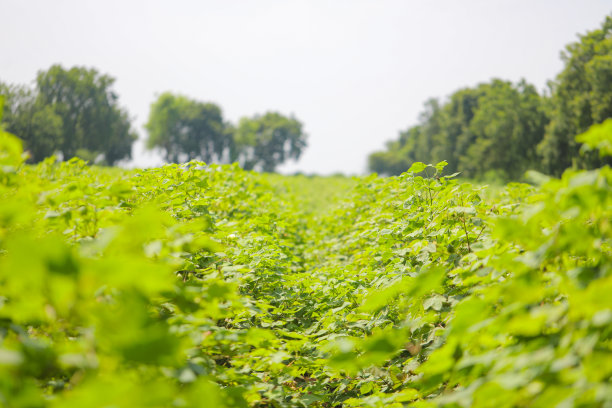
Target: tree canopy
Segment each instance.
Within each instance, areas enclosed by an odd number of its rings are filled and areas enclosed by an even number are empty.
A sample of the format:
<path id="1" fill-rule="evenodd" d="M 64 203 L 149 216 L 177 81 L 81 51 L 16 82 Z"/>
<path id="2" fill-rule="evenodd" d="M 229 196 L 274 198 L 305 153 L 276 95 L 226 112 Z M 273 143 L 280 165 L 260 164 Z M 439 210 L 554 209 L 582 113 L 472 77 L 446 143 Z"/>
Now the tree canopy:
<path id="1" fill-rule="evenodd" d="M 232 161 L 237 161 L 247 170 L 255 169 L 266 172 L 273 172 L 277 166 L 289 159 L 298 160 L 307 144 L 306 141 L 307 135 L 303 132 L 302 123 L 292 116 L 287 117 L 277 112 L 268 112 L 263 115 L 256 115 L 252 118 L 244 117 L 240 120 L 234 134 L 234 145 L 232 153 Z"/>
<path id="2" fill-rule="evenodd" d="M 542 107 L 541 97 L 532 85 L 522 81 L 517 84 L 496 79 L 488 83 L 481 84 L 474 88 L 466 88 L 453 93 L 447 102 L 443 104 L 434 99 L 427 101 L 418 125 L 401 132 L 398 140 L 387 144 L 387 151 L 373 153 L 369 158 L 369 170 L 385 174 L 398 174 L 408 169 L 414 161 L 437 162 L 445 160 L 449 163 L 447 167 L 450 171 L 461 171 L 469 177 L 483 176 L 488 173 L 501 174 L 509 178 L 519 177 L 525 170 L 536 165 L 536 146 L 540 142 L 547 117 Z"/>
<path id="3" fill-rule="evenodd" d="M 51 106 L 42 104 L 37 98 L 36 91 L 26 86 L 0 84 L 0 94 L 4 95 L 6 102 L 3 121 L 6 129 L 14 134 L 19 135 L 23 141 L 29 153 L 31 161 L 38 162 L 60 150 L 64 139 L 63 130 L 63 120 L 54 110 Z"/>
<path id="4" fill-rule="evenodd" d="M 579 41 L 569 44 L 562 54 L 564 69 L 550 84 L 552 92 L 550 118 L 543 140 L 539 147 L 539 152 L 542 156 L 544 169 L 551 174 L 558 175 L 573 164 L 582 167 L 595 167 L 605 162 L 612 163 L 610 159 L 600 159 L 595 153 L 579 155 L 579 144 L 575 141 L 574 136 L 584 132 L 591 126 L 612 117 L 612 17 L 608 16 L 600 28 L 580 36 Z"/>
<path id="5" fill-rule="evenodd" d="M 224 121 L 221 110 L 217 105 L 194 100 L 182 95 L 176 95 L 166 91 L 152 104 L 148 122 L 146 128 L 149 134 L 147 142 L 148 148 L 160 147 L 167 161 L 176 163 L 196 159 L 202 160 L 208 163 L 218 163 L 239 162 L 244 169 L 273 172 L 277 166 L 290 159 L 298 159 L 306 145 L 306 135 L 303 131 L 301 122 L 292 116 L 288 117 L 276 112 L 271 112 L 251 117 L 243 117 L 236 126 Z"/>
<path id="6" fill-rule="evenodd" d="M 580 153 L 580 143 L 575 140 L 575 136 L 585 131 L 591 126 L 612 117 L 612 21 L 612 17 L 607 17 L 601 28 L 580 36 L 578 41 L 567 46 L 562 58 L 565 65 L 563 71 L 550 84 L 550 96 L 540 95 L 534 87 L 523 80 L 515 84 L 498 79 L 454 92 L 444 104 L 435 99 L 428 100 L 417 125 L 401 132 L 398 139 L 387 143 L 386 150 L 370 154 L 368 164 L 370 170 L 382 174 L 398 174 L 404 172 L 416 161 L 435 163 L 444 160 L 448 161 L 447 170 L 461 172 L 467 177 L 486 178 L 492 176 L 498 179 L 518 180 L 529 168 L 559 176 L 567 167 L 591 168 L 612 162 L 609 158 L 599 158 L 595 152 Z"/>
<path id="7" fill-rule="evenodd" d="M 76 67 L 65 69 L 59 65 L 55 65 L 46 71 L 40 71 L 37 76 L 34 88 L 4 84 L 0 85 L 0 92 L 6 95 L 7 102 L 6 113 L 4 120 L 6 129 L 21 138 L 30 154 L 32 161 L 37 162 L 56 152 L 60 152 L 65 160 L 73 157 L 80 151 L 85 151 L 94 156 L 102 155 L 107 164 L 113 164 L 122 159 L 131 158 L 131 147 L 137 136 L 131 129 L 131 121 L 126 111 L 118 106 L 118 96 L 112 89 L 115 79 L 92 68 Z"/>
<path id="8" fill-rule="evenodd" d="M 181 95 L 175 95 L 169 92 L 165 92 L 152 104 L 148 122 L 145 126 L 148 132 L 147 146 L 150 148 L 161 147 L 166 161 L 177 163 L 188 160 L 198 159 L 207 162 L 221 162 L 227 159 L 232 137 L 228 133 L 223 120 L 221 109 L 215 104 L 196 101 Z"/>

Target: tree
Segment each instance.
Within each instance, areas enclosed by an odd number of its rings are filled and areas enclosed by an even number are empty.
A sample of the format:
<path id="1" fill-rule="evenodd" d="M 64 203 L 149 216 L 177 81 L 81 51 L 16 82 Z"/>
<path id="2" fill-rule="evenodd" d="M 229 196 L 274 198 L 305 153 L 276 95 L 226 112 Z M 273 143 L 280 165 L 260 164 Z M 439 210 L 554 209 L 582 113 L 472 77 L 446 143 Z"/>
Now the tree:
<path id="1" fill-rule="evenodd" d="M 516 85 L 508 81 L 494 80 L 490 83 L 481 85 L 477 107 L 466 131 L 472 139 L 467 148 L 461 151 L 460 168 L 468 176 L 482 176 L 489 172 L 500 174 L 506 179 L 513 180 L 520 179 L 526 170 L 539 167 L 536 147 L 542 139 L 547 120 L 542 99 L 533 86 L 523 80 Z"/>
<path id="2" fill-rule="evenodd" d="M 74 67 L 67 70 L 59 65 L 54 65 L 49 70 L 39 72 L 36 81 L 37 90 L 36 103 L 42 106 L 49 106 L 62 121 L 62 139 L 59 147 L 65 159 L 73 157 L 78 149 L 86 149 L 93 153 L 103 155 L 106 163 L 113 164 L 122 159 L 131 158 L 131 151 L 132 143 L 137 139 L 137 135 L 131 131 L 131 124 L 127 112 L 118 106 L 118 96 L 112 89 L 115 79 L 107 75 L 100 74 L 97 70 L 80 67 Z"/>
<path id="3" fill-rule="evenodd" d="M 481 93 L 477 88 L 465 88 L 457 91 L 451 95 L 450 100 L 444 107 L 444 127 L 439 136 L 437 142 L 437 146 L 440 150 L 434 152 L 443 160 L 447 160 L 449 164 L 446 169 L 454 172 L 463 170 L 460 165 L 460 158 L 474 141 L 473 135 L 469 132 L 469 125 L 473 118 L 478 105 L 478 101 Z"/>
<path id="4" fill-rule="evenodd" d="M 63 126 L 62 118 L 57 115 L 51 106 L 42 104 L 37 100 L 35 91 L 25 86 L 12 86 L 0 83 L 0 94 L 6 97 L 6 106 L 3 120 L 7 131 L 20 136 L 25 145 L 25 149 L 29 154 L 29 161 L 38 162 L 60 150 L 63 138 L 62 130 Z"/>
<path id="5" fill-rule="evenodd" d="M 224 122 L 221 110 L 217 105 L 193 100 L 185 96 L 165 92 L 152 104 L 148 122 L 145 126 L 149 135 L 147 142 L 148 148 L 160 147 L 167 161 L 176 163 L 196 159 L 216 163 L 238 162 L 247 170 L 260 170 L 272 173 L 278 165 L 289 159 L 298 159 L 306 145 L 306 136 L 299 121 L 293 117 L 287 117 L 275 112 L 269 112 L 262 116 L 257 115 L 252 118 L 243 117 L 237 126 Z"/>
<path id="6" fill-rule="evenodd" d="M 565 65 L 563 70 L 550 85 L 552 95 L 550 116 L 551 120 L 547 127 L 544 139 L 538 147 L 538 151 L 542 155 L 545 170 L 554 175 L 559 175 L 567 168 L 573 165 L 584 167 L 596 167 L 605 162 L 610 163 L 610 158 L 600 159 L 594 152 L 583 156 L 579 154 L 579 144 L 574 139 L 576 135 L 585 132 L 591 125 L 603 122 L 606 118 L 612 118 L 612 46 L 612 17 L 608 15 L 600 28 L 580 36 L 578 41 L 568 45 L 561 56 Z"/>
<path id="7" fill-rule="evenodd" d="M 243 117 L 234 132 L 233 145 L 231 156 L 231 161 L 237 161 L 247 170 L 255 169 L 267 172 L 273 172 L 277 166 L 289 159 L 298 160 L 307 144 L 306 141 L 307 135 L 303 132 L 302 123 L 292 116 L 288 117 L 276 112 L 268 112 L 262 116 L 257 115 L 252 118 Z"/>
<path id="8" fill-rule="evenodd" d="M 417 145 L 422 144 L 419 140 L 423 138 L 421 126 L 413 126 L 401 132 L 398 140 L 386 142 L 386 150 L 375 152 L 369 155 L 368 160 L 368 167 L 370 171 L 375 172 L 381 175 L 399 175 L 408 169 L 413 162 L 418 161 L 428 161 L 424 158 L 420 160 L 416 159 L 417 155 Z"/>
<path id="9" fill-rule="evenodd" d="M 181 95 L 177 95 L 167 92 L 160 95 L 151 106 L 148 122 L 145 126 L 149 135 L 147 142 L 149 148 L 159 147 L 163 149 L 165 158 L 169 162 L 177 163 L 182 161 L 197 159 L 207 162 L 218 162 L 227 161 L 231 144 L 231 137 L 223 120 L 221 109 L 213 103 L 205 103 L 193 100 Z"/>
<path id="10" fill-rule="evenodd" d="M 380 151 L 370 154 L 368 158 L 368 167 L 370 171 L 383 175 L 396 175 L 400 174 L 408 169 L 413 161 L 410 160 L 406 157 L 391 150 Z"/>
<path id="11" fill-rule="evenodd" d="M 137 137 L 131 130 L 131 123 L 127 112 L 118 106 L 118 98 L 111 88 L 115 80 L 107 75 L 101 75 L 94 69 L 76 67 L 66 70 L 59 65 L 54 65 L 47 71 L 39 71 L 34 88 L 12 85 L 0 84 L 0 93 L 6 96 L 7 103 L 4 121 L 6 128 L 23 140 L 33 162 L 37 162 L 57 152 L 61 153 L 64 159 L 68 159 L 76 155 L 77 151 L 86 151 L 90 157 L 102 156 L 108 164 L 113 164 L 121 159 L 130 158 L 132 144 Z"/>
<path id="12" fill-rule="evenodd" d="M 434 163 L 446 160 L 448 164 L 446 170 L 451 172 L 460 171 L 468 177 L 481 177 L 490 172 L 503 175 L 505 179 L 518 179 L 527 169 L 537 167 L 536 146 L 541 141 L 547 119 L 544 110 L 544 102 L 533 86 L 522 81 L 515 85 L 507 81 L 494 80 L 471 88 L 460 89 L 451 95 L 448 102 L 441 105 L 435 98 L 426 102 L 424 111 L 420 116 L 418 125 L 400 133 L 399 140 L 387 143 L 387 151 L 373 153 L 369 159 L 369 170 L 384 174 L 399 174 L 409 168 L 416 161 Z"/>

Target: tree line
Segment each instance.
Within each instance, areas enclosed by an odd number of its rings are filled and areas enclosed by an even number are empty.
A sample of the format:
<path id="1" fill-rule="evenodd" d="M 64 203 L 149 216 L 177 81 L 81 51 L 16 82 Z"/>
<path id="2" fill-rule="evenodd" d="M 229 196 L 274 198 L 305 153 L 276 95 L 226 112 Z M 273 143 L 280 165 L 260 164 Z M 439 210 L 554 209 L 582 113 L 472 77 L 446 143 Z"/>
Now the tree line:
<path id="1" fill-rule="evenodd" d="M 449 163 L 447 169 L 453 172 L 460 171 L 465 177 L 519 180 L 527 169 L 532 169 L 558 176 L 569 167 L 591 168 L 612 163 L 611 158 L 601 159 L 596 153 L 581 151 L 574 138 L 592 125 L 612 117 L 612 17 L 607 16 L 601 27 L 580 36 L 578 41 L 567 45 L 561 56 L 565 66 L 553 81 L 549 81 L 547 92 L 539 93 L 534 86 L 523 80 L 517 83 L 496 79 L 454 92 L 445 102 L 433 98 L 426 102 L 417 124 L 401 132 L 398 139 L 388 142 L 385 150 L 373 153 L 368 157 L 368 166 L 371 171 L 382 174 L 395 175 L 406 171 L 415 161 L 436 163 L 445 159 Z"/>
<path id="2" fill-rule="evenodd" d="M 148 122 L 145 126 L 149 135 L 147 142 L 149 148 L 159 147 L 163 149 L 166 161 L 176 163 L 196 159 L 207 162 L 226 163 L 239 162 L 244 169 L 273 172 L 278 165 L 290 159 L 298 160 L 306 145 L 306 136 L 301 122 L 292 116 L 288 117 L 276 112 L 268 112 L 262 115 L 241 118 L 238 124 L 234 125 L 223 120 L 221 109 L 215 104 L 202 102 L 168 92 L 162 94 L 152 105 Z"/>
<path id="3" fill-rule="evenodd" d="M 119 105 L 118 96 L 113 89 L 115 79 L 92 68 L 80 67 L 64 68 L 60 65 L 54 65 L 47 70 L 39 72 L 33 86 L 0 83 L 0 92 L 5 102 L 3 119 L 1 125 L 5 130 L 18 136 L 23 142 L 33 164 L 54 154 L 66 160 L 76 156 L 100 164 L 114 165 L 123 160 L 131 159 L 133 142 L 138 138 L 128 112 Z M 185 96 L 164 92 L 152 103 L 146 128 L 148 132 L 147 147 L 160 149 L 166 162 L 177 163 L 196 159 L 211 163 L 240 163 L 245 169 L 272 172 L 281 164 L 290 159 L 297 160 L 305 149 L 307 136 L 300 121 L 293 116 L 286 116 L 274 111 L 242 118 L 237 125 L 224 120 L 221 108 L 214 103 L 198 101 Z"/>

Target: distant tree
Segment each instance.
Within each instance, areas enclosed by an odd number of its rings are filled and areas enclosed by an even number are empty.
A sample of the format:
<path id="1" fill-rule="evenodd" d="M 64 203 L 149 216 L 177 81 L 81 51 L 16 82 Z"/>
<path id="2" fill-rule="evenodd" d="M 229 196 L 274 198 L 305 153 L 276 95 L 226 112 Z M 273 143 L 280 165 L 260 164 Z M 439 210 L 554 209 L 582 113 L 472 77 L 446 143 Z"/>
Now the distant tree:
<path id="1" fill-rule="evenodd" d="M 591 167 L 600 165 L 602 161 L 595 152 L 584 156 L 579 155 L 579 145 L 574 139 L 576 135 L 585 131 L 593 124 L 600 123 L 608 118 L 612 118 L 612 17 L 608 16 L 600 28 L 589 32 L 579 37 L 579 41 L 569 44 L 561 55 L 565 65 L 563 70 L 550 84 L 552 95 L 550 116 L 551 120 L 546 129 L 546 134 L 538 149 L 543 158 L 544 169 L 555 175 L 559 175 L 569 166 Z"/>
<path id="2" fill-rule="evenodd" d="M 411 128 L 413 133 L 416 129 L 417 131 L 412 138 L 414 139 L 412 150 L 412 155 L 414 161 L 431 162 L 433 158 L 433 150 L 436 141 L 436 137 L 440 132 L 443 125 L 441 122 L 441 111 L 438 99 L 431 98 L 424 103 L 424 110 L 419 117 L 419 126 L 415 128 Z M 408 135 L 400 134 L 400 140 Z"/>
<path id="3" fill-rule="evenodd" d="M 79 149 L 85 149 L 94 154 L 103 155 L 107 164 L 113 164 L 122 159 L 131 158 L 132 143 L 137 139 L 137 135 L 131 131 L 131 124 L 127 112 L 118 106 L 118 96 L 112 89 L 115 80 L 111 76 L 100 74 L 97 70 L 80 67 L 65 69 L 59 65 L 54 65 L 49 70 L 39 72 L 36 81 L 36 106 L 49 106 L 54 114 L 61 118 L 62 136 L 59 148 L 65 159 L 73 157 Z M 33 140 L 37 137 L 17 134 L 25 139 L 29 137 Z"/>
<path id="4" fill-rule="evenodd" d="M 513 180 L 520 179 L 526 170 L 539 167 L 536 149 L 543 137 L 547 119 L 542 98 L 532 85 L 527 84 L 524 80 L 515 85 L 508 81 L 495 80 L 479 87 L 480 93 L 477 108 L 465 132 L 471 140 L 467 148 L 460 151 L 459 167 L 467 176 L 481 176 L 489 172 L 504 174 L 506 179 Z"/>
<path id="5" fill-rule="evenodd" d="M 233 145 L 231 156 L 232 161 L 238 161 L 244 168 L 249 170 L 254 169 L 269 172 L 275 171 L 276 167 L 289 159 L 298 160 L 307 144 L 306 140 L 307 136 L 303 131 L 302 123 L 292 116 L 288 117 L 276 112 L 268 112 L 262 116 L 257 115 L 252 118 L 243 117 L 234 131 Z"/>
<path id="6" fill-rule="evenodd" d="M 202 160 L 206 162 L 220 162 L 229 160 L 229 150 L 232 144 L 231 136 L 223 120 L 221 109 L 213 103 L 205 103 L 193 100 L 181 95 L 177 95 L 167 92 L 160 95 L 156 101 L 152 104 L 148 121 L 145 126 L 149 135 L 147 142 L 149 148 L 159 147 L 163 149 L 165 160 L 175 163 L 196 159 Z"/>
<path id="7" fill-rule="evenodd" d="M 421 128 L 418 126 L 414 126 L 404 131 L 400 132 L 399 140 L 386 142 L 386 150 L 374 152 L 368 156 L 368 169 L 373 172 L 383 175 L 399 175 L 408 169 L 413 162 L 418 161 L 426 161 L 426 159 L 419 160 L 415 159 L 416 146 L 421 138 Z"/>
<path id="8" fill-rule="evenodd" d="M 457 91 L 451 95 L 449 102 L 444 107 L 444 126 L 438 138 L 435 153 L 439 160 L 446 160 L 449 164 L 446 169 L 455 172 L 464 170 L 460 165 L 460 158 L 474 141 L 474 138 L 469 129 L 469 126 L 478 108 L 478 102 L 482 92 L 476 88 L 466 88 Z"/>
<path id="9" fill-rule="evenodd" d="M 35 90 L 25 86 L 12 86 L 5 84 L 0 84 L 0 95 L 4 95 L 6 103 L 3 120 L 3 124 L 7 131 L 20 136 L 24 143 L 24 148 L 29 154 L 29 161 L 38 162 L 60 150 L 62 145 L 63 137 L 63 125 L 62 118 L 55 113 L 52 106 L 42 104 L 37 100 Z"/>
<path id="10" fill-rule="evenodd" d="M 537 167 L 536 146 L 541 141 L 547 119 L 544 110 L 544 102 L 533 86 L 522 81 L 516 85 L 506 81 L 493 80 L 473 88 L 460 89 L 451 95 L 448 102 L 441 105 L 435 98 L 426 102 L 424 111 L 420 116 L 418 126 L 414 126 L 401 133 L 398 140 L 387 144 L 387 151 L 373 153 L 369 158 L 369 170 L 384 174 L 399 174 L 409 168 L 413 162 L 418 161 L 429 163 L 436 163 L 444 160 L 448 161 L 447 171 L 460 171 L 468 177 L 481 177 L 490 172 L 501 174 L 508 179 L 518 179 L 526 169 Z"/>
<path id="11" fill-rule="evenodd" d="M 369 155 L 368 160 L 368 167 L 370 171 L 383 175 L 397 175 L 407 170 L 412 162 L 406 157 L 392 151 L 378 151 Z"/>
<path id="12" fill-rule="evenodd" d="M 370 160 L 369 170 L 384 174 L 396 175 L 408 170 L 413 162 L 437 163 L 445 159 L 448 163 L 446 170 L 452 172 L 457 171 L 459 164 L 458 148 L 465 149 L 471 141 L 471 137 L 466 131 L 478 105 L 479 92 L 471 87 L 454 92 L 450 97 L 448 102 L 441 104 L 437 99 L 430 99 L 425 102 L 425 108 L 419 117 L 419 125 L 410 127 L 405 131 L 400 132 L 398 143 L 387 143 L 387 149 L 389 153 L 393 152 L 392 157 L 379 155 L 376 159 Z M 393 158 L 385 170 L 381 171 L 384 167 L 383 157 Z M 377 170 L 371 167 L 371 163 L 378 163 L 379 169 Z"/>

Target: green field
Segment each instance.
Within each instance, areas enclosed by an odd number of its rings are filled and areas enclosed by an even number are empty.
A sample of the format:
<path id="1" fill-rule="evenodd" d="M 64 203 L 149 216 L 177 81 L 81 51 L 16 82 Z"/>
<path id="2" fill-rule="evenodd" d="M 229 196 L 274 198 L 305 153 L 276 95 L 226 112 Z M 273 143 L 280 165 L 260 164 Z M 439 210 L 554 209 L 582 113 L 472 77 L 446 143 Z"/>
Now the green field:
<path id="1" fill-rule="evenodd" d="M 402 407 L 522 407 L 612 407 L 612 249 L 612 172 L 609 167 L 592 171 L 570 171 L 537 187 L 515 183 L 492 191 L 444 176 L 444 163 L 428 167 L 426 178 L 419 163 L 402 176 L 357 178 L 285 176 L 247 172 L 236 166 L 209 166 L 195 162 L 146 170 L 89 167 L 77 158 L 61 164 L 49 159 L 36 166 L 22 165 L 18 145 L 4 133 L 0 149 L 0 407 Z"/>

